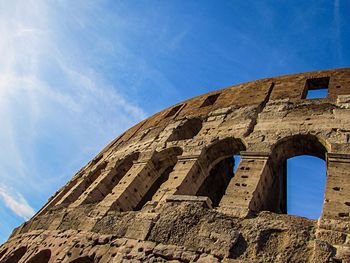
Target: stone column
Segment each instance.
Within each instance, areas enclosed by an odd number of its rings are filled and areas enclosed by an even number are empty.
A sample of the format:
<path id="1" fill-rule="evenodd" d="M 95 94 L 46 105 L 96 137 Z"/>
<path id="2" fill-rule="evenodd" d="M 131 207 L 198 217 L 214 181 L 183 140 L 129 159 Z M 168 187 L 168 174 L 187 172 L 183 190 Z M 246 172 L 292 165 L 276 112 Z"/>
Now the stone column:
<path id="1" fill-rule="evenodd" d="M 324 204 L 321 219 L 333 219 L 344 220 L 349 221 L 350 217 L 350 180 L 349 182 L 350 174 L 350 154 L 327 153 L 327 180 L 326 184 Z"/>
<path id="2" fill-rule="evenodd" d="M 268 168 L 268 163 L 269 153 L 261 152 L 251 152 L 243 151 L 241 154 L 241 160 L 237 170 L 234 176 L 231 180 L 226 190 L 225 194 L 222 198 L 219 204 L 218 210 L 231 215 L 239 217 L 243 217 L 247 216 L 250 210 L 254 209 L 254 210 L 261 206 L 258 199 L 258 192 L 261 184 L 262 184 L 261 180 L 262 176 Z"/>
<path id="3" fill-rule="evenodd" d="M 129 170 L 138 156 L 138 152 L 137 154 L 132 154 L 125 158 L 120 158 L 109 162 L 108 165 L 104 171 L 95 182 L 90 185 L 86 190 L 74 203 L 69 206 L 71 207 L 75 207 L 79 206 L 83 204 L 96 203 L 104 199 L 113 189 Z"/>
<path id="4" fill-rule="evenodd" d="M 142 160 L 135 162 L 131 168 L 128 172 L 119 182 L 113 189 L 111 193 L 106 196 L 99 204 L 98 206 L 102 213 L 107 212 L 110 210 L 124 211 L 128 211 L 132 210 L 137 207 L 140 202 L 145 196 L 152 185 L 159 176 L 159 172 L 155 168 L 151 158 L 146 159 L 148 160 Z"/>
<path id="5" fill-rule="evenodd" d="M 81 177 L 73 187 L 69 189 L 65 195 L 55 204 L 57 205 L 69 205 L 78 199 L 85 190 L 103 173 L 105 172 L 106 167 L 108 163 L 105 161 L 103 161 L 94 168 L 87 174 Z"/>
<path id="6" fill-rule="evenodd" d="M 318 255 L 324 248 L 325 244 L 330 244 L 335 247 L 337 252 L 336 255 L 339 258 L 349 258 L 349 246 L 348 239 L 350 232 L 349 218 L 350 210 L 350 154 L 327 153 L 327 178 L 325 190 L 324 204 L 323 207 L 322 214 L 318 222 L 318 227 L 316 231 L 316 236 L 314 262 L 320 262 L 316 260 Z"/>
<path id="7" fill-rule="evenodd" d="M 72 203 L 79 198 L 79 197 L 89 186 L 92 182 L 89 178 L 88 176 L 81 178 L 67 193 L 55 204 L 58 205 L 68 205 Z"/>
<path id="8" fill-rule="evenodd" d="M 179 156 L 178 161 L 173 170 L 170 174 L 168 180 L 164 183 L 161 186 L 154 196 L 152 201 L 163 202 L 170 196 L 175 194 L 182 195 L 195 195 L 197 190 L 200 185 L 197 188 L 198 182 L 199 174 L 201 174 L 203 169 L 199 163 L 199 155 L 187 155 L 183 156 Z"/>

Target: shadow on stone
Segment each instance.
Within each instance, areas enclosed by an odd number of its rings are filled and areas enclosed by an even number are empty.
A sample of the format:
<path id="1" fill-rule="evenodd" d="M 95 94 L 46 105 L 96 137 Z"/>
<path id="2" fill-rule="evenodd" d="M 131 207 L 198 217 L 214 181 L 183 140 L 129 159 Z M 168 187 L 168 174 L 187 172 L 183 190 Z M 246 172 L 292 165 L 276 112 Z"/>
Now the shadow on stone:
<path id="1" fill-rule="evenodd" d="M 246 250 L 248 246 L 248 245 L 244 237 L 240 234 L 236 243 L 233 247 L 230 252 L 230 258 L 231 258 L 235 259 L 240 257 Z"/>

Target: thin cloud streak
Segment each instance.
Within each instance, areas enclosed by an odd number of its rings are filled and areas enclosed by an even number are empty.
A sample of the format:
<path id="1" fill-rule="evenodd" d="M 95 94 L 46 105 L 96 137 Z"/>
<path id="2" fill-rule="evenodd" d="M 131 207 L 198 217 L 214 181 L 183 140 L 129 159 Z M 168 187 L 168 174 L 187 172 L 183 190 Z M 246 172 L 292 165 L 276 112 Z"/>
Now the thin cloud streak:
<path id="1" fill-rule="evenodd" d="M 8 191 L 10 190 L 4 187 L 5 186 L 0 186 L 0 196 L 7 207 L 12 210 L 12 212 L 26 220 L 27 220 L 34 215 L 35 211 L 34 210 L 23 197 L 20 193 L 15 193 Z"/>
<path id="2" fill-rule="evenodd" d="M 78 48 L 79 40 L 72 41 L 68 47 L 62 40 L 75 38 L 68 32 L 59 30 L 61 21 L 55 14 L 55 6 L 44 1 L 15 2 L 11 4 L 0 3 L 0 32 L 3 37 L 0 40 L 0 55 L 2 59 L 0 66 L 0 116 L 2 129 L 0 131 L 0 144 L 3 148 L 0 152 L 0 165 L 3 171 L 0 177 L 1 196 L 5 203 L 15 214 L 27 219 L 34 210 L 21 195 L 12 194 L 6 189 L 15 189 L 26 197 L 37 210 L 42 204 L 42 199 L 49 196 L 73 174 L 72 167 L 81 166 L 84 159 L 89 159 L 100 150 L 102 146 L 131 125 L 146 117 L 144 110 L 124 96 L 121 90 L 103 77 L 96 68 L 93 61 L 84 61 L 84 56 L 76 61 L 70 47 Z M 42 152 L 47 152 L 46 158 Z M 51 162 L 56 166 L 50 167 Z"/>

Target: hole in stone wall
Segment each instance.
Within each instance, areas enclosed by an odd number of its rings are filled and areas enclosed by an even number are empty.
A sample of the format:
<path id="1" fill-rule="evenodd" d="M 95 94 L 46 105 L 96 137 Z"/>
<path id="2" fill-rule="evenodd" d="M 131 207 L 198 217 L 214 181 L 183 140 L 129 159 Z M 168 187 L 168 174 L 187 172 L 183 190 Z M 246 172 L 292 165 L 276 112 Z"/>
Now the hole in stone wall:
<path id="1" fill-rule="evenodd" d="M 180 105 L 178 105 L 172 108 L 165 117 L 166 118 L 170 117 L 174 115 L 181 109 L 182 105 L 181 103 Z"/>
<path id="2" fill-rule="evenodd" d="M 337 214 L 339 215 L 337 216 L 342 217 L 349 217 L 349 213 L 347 212 L 341 212 Z"/>
<path id="3" fill-rule="evenodd" d="M 306 91 L 305 98 L 308 99 L 326 98 L 328 95 L 329 77 L 325 77 L 321 78 L 316 78 L 308 79 L 306 82 L 306 88 L 305 86 Z"/>
<path id="4" fill-rule="evenodd" d="M 185 123 L 184 123 L 176 128 L 168 139 L 167 141 L 175 141 L 182 140 L 191 139 L 198 134 L 202 127 L 202 122 L 200 119 L 196 118 L 192 119 L 187 120 Z"/>
<path id="5" fill-rule="evenodd" d="M 317 219 L 320 217 L 322 210 L 324 197 L 326 178 L 326 162 L 319 158 L 307 155 L 296 156 L 287 160 L 287 214 L 301 216 L 313 219 Z"/>
<path id="6" fill-rule="evenodd" d="M 218 98 L 220 94 L 214 94 L 209 96 L 205 99 L 205 100 L 200 107 L 204 107 L 213 105 L 216 101 Z"/>
<path id="7" fill-rule="evenodd" d="M 45 263 L 49 262 L 49 261 L 51 257 L 51 251 L 48 249 L 46 249 L 41 251 L 32 257 L 26 262 L 29 263 Z"/>

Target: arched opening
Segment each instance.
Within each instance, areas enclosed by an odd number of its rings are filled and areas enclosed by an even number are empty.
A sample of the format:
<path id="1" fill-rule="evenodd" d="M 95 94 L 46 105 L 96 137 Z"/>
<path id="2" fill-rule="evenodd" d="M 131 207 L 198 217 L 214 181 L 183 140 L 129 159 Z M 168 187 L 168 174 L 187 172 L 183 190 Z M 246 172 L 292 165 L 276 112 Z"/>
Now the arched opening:
<path id="1" fill-rule="evenodd" d="M 27 250 L 27 247 L 20 247 L 9 255 L 2 261 L 0 262 L 9 263 L 16 263 L 23 257 Z"/>
<path id="2" fill-rule="evenodd" d="M 26 262 L 29 263 L 45 263 L 49 262 L 49 261 L 51 257 L 51 251 L 48 249 L 46 249 L 41 251 L 32 257 Z"/>
<path id="3" fill-rule="evenodd" d="M 295 212 L 295 209 L 300 212 L 302 204 L 316 207 L 318 205 L 312 201 L 321 199 L 323 205 L 326 171 L 324 162 L 327 149 L 316 136 L 309 134 L 305 135 L 295 135 L 284 138 L 276 143 L 272 149 L 272 154 L 269 163 L 269 172 L 263 175 L 259 183 L 259 187 L 260 191 L 255 191 L 252 203 L 257 204 L 255 210 L 267 210 L 278 213 L 290 214 L 312 218 L 317 218 L 321 215 L 322 204 L 317 213 L 310 216 L 308 210 L 303 213 Z M 308 205 L 306 199 L 309 195 L 310 199 Z M 319 189 L 315 193 L 311 194 L 314 189 Z M 306 167 L 307 160 L 309 160 L 309 167 Z M 298 170 L 295 166 L 297 161 Z"/>
<path id="4" fill-rule="evenodd" d="M 202 128 L 202 122 L 203 121 L 198 118 L 194 118 L 188 120 L 184 123 L 175 128 L 173 132 L 167 140 L 168 142 L 173 141 L 183 140 L 190 139 L 194 138 L 199 132 Z"/>
<path id="5" fill-rule="evenodd" d="M 123 177 L 129 171 L 133 164 L 139 157 L 139 152 L 131 154 L 126 157 L 122 160 L 118 161 L 114 167 L 99 181 L 91 185 L 87 190 L 80 198 L 84 199 L 81 204 L 96 203 L 104 199 L 108 194 L 112 192 L 113 189 Z"/>
<path id="6" fill-rule="evenodd" d="M 197 196 L 206 196 L 210 198 L 214 207 L 218 206 L 219 203 L 225 193 L 227 187 L 232 178 L 234 177 L 235 171 L 237 169 L 240 158 L 239 152 L 245 150 L 245 147 L 241 141 L 233 138 L 227 138 L 215 143 L 208 148 L 205 153 L 204 163 L 208 164 L 207 165 L 204 170 L 204 180 L 196 193 Z"/>
<path id="7" fill-rule="evenodd" d="M 0 259 L 5 255 L 8 249 L 9 248 L 7 248 L 3 249 L 0 253 Z"/>
<path id="8" fill-rule="evenodd" d="M 287 202 L 286 214 L 306 217 L 312 219 L 318 219 L 321 214 L 323 205 L 326 179 L 326 162 L 320 158 L 307 155 L 302 155 L 287 159 Z"/>
<path id="9" fill-rule="evenodd" d="M 80 182 L 79 180 L 73 188 L 57 203 L 60 205 L 68 205 L 76 201 L 86 190 L 102 173 L 107 166 L 107 163 L 108 162 L 104 161 L 99 164 L 91 171 L 89 172 L 87 176 L 84 176 L 80 178 Z"/>
<path id="10" fill-rule="evenodd" d="M 178 160 L 178 156 L 182 155 L 182 149 L 178 147 L 173 147 L 157 153 L 152 157 L 152 162 L 154 170 L 157 174 L 155 180 L 151 184 L 146 193 L 138 204 L 134 210 L 140 210 L 147 202 L 152 200 L 156 198 L 158 191 L 161 187 L 169 178 L 169 176 L 172 171 Z"/>
<path id="11" fill-rule="evenodd" d="M 91 257 L 87 256 L 83 256 L 85 257 L 80 257 L 75 259 L 69 262 L 72 263 L 93 263 L 94 261 Z"/>

